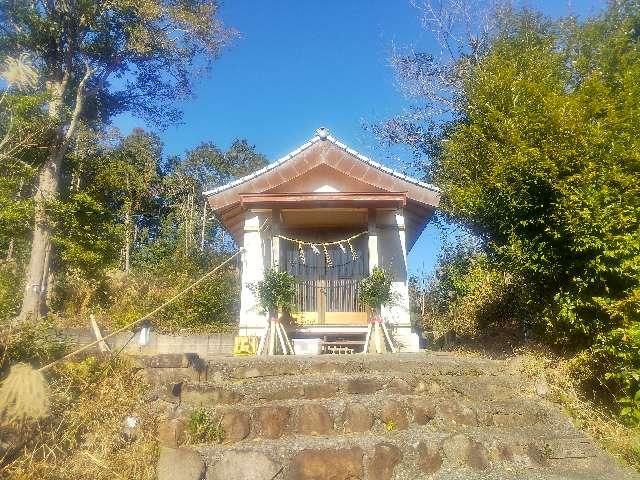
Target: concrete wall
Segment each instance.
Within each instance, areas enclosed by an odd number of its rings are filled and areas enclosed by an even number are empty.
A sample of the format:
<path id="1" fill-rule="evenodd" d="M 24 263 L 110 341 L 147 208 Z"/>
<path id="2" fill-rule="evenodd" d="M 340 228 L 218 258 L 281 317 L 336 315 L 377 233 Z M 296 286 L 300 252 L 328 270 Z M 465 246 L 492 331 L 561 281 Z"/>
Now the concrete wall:
<path id="1" fill-rule="evenodd" d="M 228 333 L 201 335 L 164 335 L 152 331 L 148 345 L 144 347 L 138 346 L 137 335 L 132 339 L 132 332 L 123 332 L 105 341 L 113 351 L 117 351 L 124 347 L 124 352 L 132 354 L 142 354 L 146 355 L 176 353 L 196 353 L 202 360 L 223 355 L 232 355 L 235 333 Z M 96 341 L 92 331 L 88 329 L 69 329 L 64 332 L 71 341 L 81 346 Z"/>

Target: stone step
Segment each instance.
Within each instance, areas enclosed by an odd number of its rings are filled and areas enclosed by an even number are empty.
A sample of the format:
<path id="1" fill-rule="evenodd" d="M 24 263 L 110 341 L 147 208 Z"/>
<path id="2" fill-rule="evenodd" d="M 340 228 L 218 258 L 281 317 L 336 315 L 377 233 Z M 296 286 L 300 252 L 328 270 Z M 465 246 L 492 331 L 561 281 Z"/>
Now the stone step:
<path id="1" fill-rule="evenodd" d="M 158 466 L 158 480 L 175 480 L 176 472 L 194 472 L 192 480 L 200 480 L 204 474 L 208 480 L 297 480 L 522 479 L 581 479 L 606 480 L 639 479 L 638 475 L 618 464 L 575 428 L 560 408 L 541 397 L 505 362 L 477 358 L 424 354 L 249 358 L 222 358 L 203 363 L 194 355 L 166 355 L 138 359 L 141 373 L 155 387 L 151 396 L 165 412 L 158 434 L 162 446 Z M 221 444 L 181 446 L 189 414 L 199 406 L 205 407 L 222 428 Z"/>
<path id="2" fill-rule="evenodd" d="M 199 398 L 212 404 L 219 403 L 252 403 L 276 400 L 299 399 L 310 399 L 355 396 L 380 393 L 393 394 L 416 394 L 434 396 L 453 396 L 478 401 L 484 400 L 503 401 L 521 398 L 527 387 L 522 385 L 517 378 L 502 376 L 472 377 L 463 376 L 455 377 L 440 377 L 436 376 L 386 373 L 377 375 L 367 374 L 348 374 L 336 373 L 328 377 L 307 375 L 276 377 L 232 381 L 200 381 L 189 379 L 183 379 L 159 383 L 156 387 L 156 394 L 170 402 L 187 401 L 195 401 Z M 528 395 L 535 396 L 532 390 Z"/>
<path id="3" fill-rule="evenodd" d="M 614 461 L 601 455 L 586 438 L 580 435 L 566 437 L 544 436 L 531 437 L 529 432 L 512 432 L 499 434 L 494 432 L 476 432 L 472 434 L 407 431 L 388 432 L 384 435 L 368 433 L 350 437 L 321 437 L 299 436 L 259 442 L 245 442 L 232 445 L 197 445 L 190 447 L 201 454 L 206 466 L 206 480 L 229 480 L 242 479 L 261 480 L 274 479 L 307 480 L 325 479 L 346 480 L 360 479 L 365 480 L 422 479 L 573 479 L 612 480 L 638 478 L 616 465 Z"/>
<path id="4" fill-rule="evenodd" d="M 358 355 L 324 355 L 307 357 L 291 356 L 259 357 L 223 357 L 205 362 L 192 354 L 170 354 L 138 357 L 137 361 L 140 367 L 145 369 L 150 381 L 157 383 L 173 380 L 188 379 L 196 381 L 212 381 L 218 383 L 228 381 L 245 381 L 275 377 L 324 376 L 334 374 L 380 374 L 427 375 L 441 377 L 469 377 L 510 376 L 503 362 L 485 359 L 456 357 L 452 355 L 444 355 L 421 353 L 418 354 Z"/>
<path id="5" fill-rule="evenodd" d="M 434 432 L 476 431 L 489 428 L 499 432 L 526 429 L 533 435 L 552 429 L 556 435 L 572 435 L 575 431 L 571 423 L 548 403 L 524 399 L 496 402 L 485 401 L 473 403 L 455 398 L 397 394 L 392 396 L 377 393 L 353 398 L 339 398 L 283 400 L 251 404 L 214 404 L 206 402 L 185 402 L 168 410 L 167 415 L 187 423 L 192 411 L 199 406 L 207 408 L 214 422 L 219 422 L 223 429 L 225 442 L 232 443 L 247 440 L 272 439 L 298 435 L 335 436 L 374 432 L 379 434 L 416 428 Z M 196 399 L 202 401 L 203 396 Z"/>

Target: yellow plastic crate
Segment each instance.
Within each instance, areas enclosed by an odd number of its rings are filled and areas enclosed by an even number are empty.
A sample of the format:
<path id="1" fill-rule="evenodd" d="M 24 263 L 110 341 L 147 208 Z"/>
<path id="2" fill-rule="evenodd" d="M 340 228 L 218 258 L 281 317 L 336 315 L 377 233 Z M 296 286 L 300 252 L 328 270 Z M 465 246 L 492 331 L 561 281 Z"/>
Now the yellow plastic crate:
<path id="1" fill-rule="evenodd" d="M 234 347 L 233 354 L 236 356 L 246 356 L 255 355 L 257 351 L 259 343 L 260 337 L 256 336 L 236 336 L 234 339 Z"/>

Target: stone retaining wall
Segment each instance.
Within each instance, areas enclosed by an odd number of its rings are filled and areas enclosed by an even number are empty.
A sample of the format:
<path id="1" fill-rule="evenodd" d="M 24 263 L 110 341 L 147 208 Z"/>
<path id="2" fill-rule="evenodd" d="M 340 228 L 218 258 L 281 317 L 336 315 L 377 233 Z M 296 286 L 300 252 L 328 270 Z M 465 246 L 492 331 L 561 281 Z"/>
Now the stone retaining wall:
<path id="1" fill-rule="evenodd" d="M 138 346 L 137 337 L 131 339 L 133 332 L 124 331 L 105 341 L 113 351 L 123 348 L 126 353 L 149 355 L 181 353 L 194 353 L 204 360 L 220 356 L 231 355 L 233 351 L 234 333 L 224 333 L 200 335 L 167 335 L 151 332 L 148 345 L 144 347 Z M 91 329 L 67 329 L 64 333 L 74 343 L 80 346 L 95 341 L 95 337 Z M 109 332 L 103 332 L 104 336 Z"/>

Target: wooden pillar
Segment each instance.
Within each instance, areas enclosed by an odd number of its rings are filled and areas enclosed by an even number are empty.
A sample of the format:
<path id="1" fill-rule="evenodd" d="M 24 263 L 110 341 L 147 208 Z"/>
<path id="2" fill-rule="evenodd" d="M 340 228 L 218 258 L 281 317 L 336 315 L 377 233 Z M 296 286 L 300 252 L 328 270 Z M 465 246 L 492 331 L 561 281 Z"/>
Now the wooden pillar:
<path id="1" fill-rule="evenodd" d="M 271 267 L 276 270 L 280 270 L 280 238 L 276 235 L 280 234 L 281 229 L 280 222 L 280 209 L 273 209 L 272 212 L 271 239 Z"/>
<path id="2" fill-rule="evenodd" d="M 369 269 L 369 273 L 371 273 L 375 267 L 379 266 L 378 247 L 377 213 L 375 209 L 369 209 L 368 214 L 368 253 Z"/>

